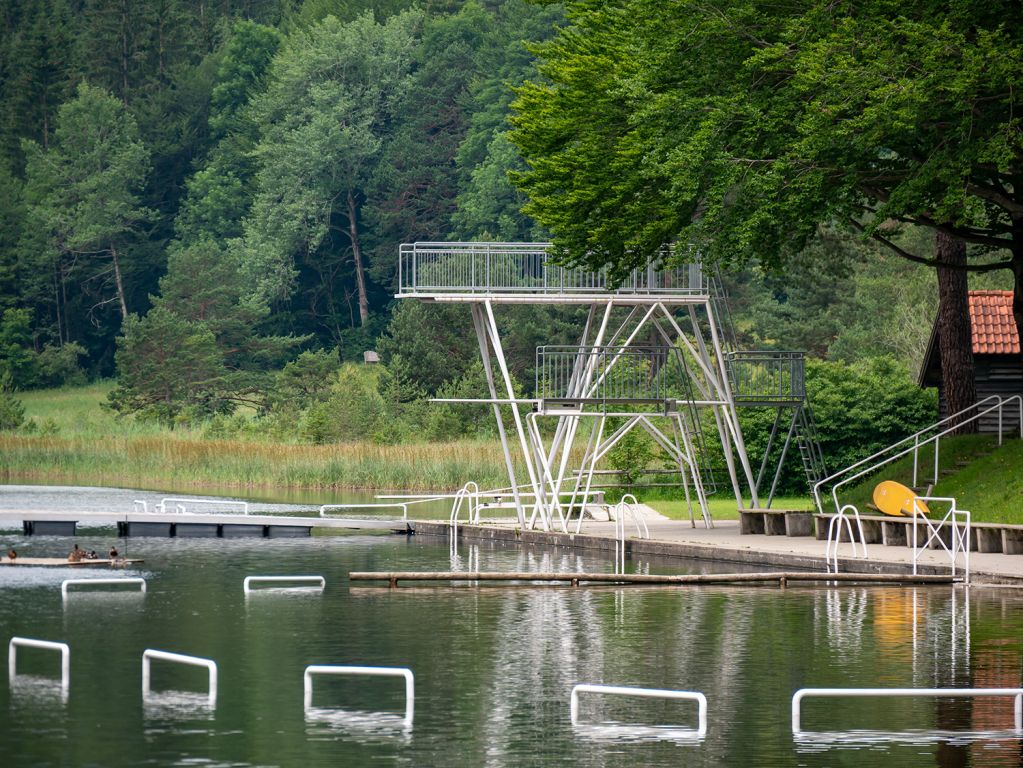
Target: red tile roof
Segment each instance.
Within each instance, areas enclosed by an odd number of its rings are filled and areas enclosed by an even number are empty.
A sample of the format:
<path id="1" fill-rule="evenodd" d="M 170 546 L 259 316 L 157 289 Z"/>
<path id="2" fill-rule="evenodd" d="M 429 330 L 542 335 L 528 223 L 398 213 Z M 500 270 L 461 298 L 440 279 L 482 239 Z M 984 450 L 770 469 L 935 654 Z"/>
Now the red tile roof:
<path id="1" fill-rule="evenodd" d="M 974 354 L 1020 354 L 1020 341 L 1012 311 L 1012 291 L 992 290 L 975 290 L 969 292 L 969 306 L 972 329 L 972 346 Z"/>

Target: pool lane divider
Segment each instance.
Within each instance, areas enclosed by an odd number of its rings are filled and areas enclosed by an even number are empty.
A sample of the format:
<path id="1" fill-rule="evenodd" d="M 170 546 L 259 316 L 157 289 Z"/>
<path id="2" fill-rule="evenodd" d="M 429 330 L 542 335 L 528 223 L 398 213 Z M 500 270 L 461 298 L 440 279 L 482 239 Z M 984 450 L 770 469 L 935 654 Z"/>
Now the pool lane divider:
<path id="1" fill-rule="evenodd" d="M 378 572 L 352 572 L 348 573 L 350 581 L 385 582 L 392 588 L 396 588 L 399 582 L 451 581 L 462 582 L 528 582 L 530 586 L 556 586 L 568 584 L 574 587 L 587 585 L 626 584 L 677 586 L 716 584 L 776 583 L 783 588 L 792 582 L 822 582 L 838 584 L 928 584 L 949 585 L 963 582 L 961 578 L 945 575 L 878 574 L 795 572 L 726 573 L 716 574 L 668 574 L 664 575 L 569 572 L 522 572 L 382 571 Z"/>

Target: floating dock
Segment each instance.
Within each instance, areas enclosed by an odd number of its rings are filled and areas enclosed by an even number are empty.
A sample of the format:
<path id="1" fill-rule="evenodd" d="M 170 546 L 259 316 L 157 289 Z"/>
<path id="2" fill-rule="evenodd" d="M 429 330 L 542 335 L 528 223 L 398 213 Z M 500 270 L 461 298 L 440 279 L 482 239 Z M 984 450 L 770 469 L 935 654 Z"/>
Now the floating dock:
<path id="1" fill-rule="evenodd" d="M 174 513 L 142 512 L 120 513 L 57 511 L 21 511 L 1 510 L 0 515 L 0 529 L 21 529 L 25 535 L 75 536 L 79 525 L 84 527 L 117 526 L 118 536 L 238 538 L 242 537 L 289 538 L 310 536 L 312 529 L 384 530 L 407 535 L 415 534 L 414 522 L 402 519 L 384 518 L 303 517 L 295 516 L 216 513 Z"/>
<path id="2" fill-rule="evenodd" d="M 809 582 L 909 584 L 951 584 L 961 582 L 959 578 L 943 575 L 920 575 L 796 572 L 778 572 L 662 575 L 566 572 L 349 572 L 350 581 L 387 581 L 390 588 L 396 588 L 400 581 L 515 582 L 528 582 L 528 586 L 581 585 L 631 584 L 677 586 L 713 584 L 775 583 L 783 587 L 790 582 Z"/>

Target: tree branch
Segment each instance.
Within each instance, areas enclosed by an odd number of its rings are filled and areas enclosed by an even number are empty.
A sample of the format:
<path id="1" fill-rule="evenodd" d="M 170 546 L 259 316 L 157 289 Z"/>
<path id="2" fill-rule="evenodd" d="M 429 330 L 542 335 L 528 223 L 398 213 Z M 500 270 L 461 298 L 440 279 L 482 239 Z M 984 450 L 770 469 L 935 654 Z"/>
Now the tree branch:
<path id="1" fill-rule="evenodd" d="M 974 264 L 958 265 L 946 264 L 935 259 L 930 259 L 910 253 L 879 233 L 875 231 L 870 233 L 871 238 L 885 246 L 900 257 L 912 262 L 935 268 L 942 267 L 970 272 L 983 273 L 1004 269 L 1010 269 L 1013 261 L 1009 260 L 987 264 Z M 850 217 L 849 221 L 853 228 L 866 235 L 867 229 L 854 219 Z"/>

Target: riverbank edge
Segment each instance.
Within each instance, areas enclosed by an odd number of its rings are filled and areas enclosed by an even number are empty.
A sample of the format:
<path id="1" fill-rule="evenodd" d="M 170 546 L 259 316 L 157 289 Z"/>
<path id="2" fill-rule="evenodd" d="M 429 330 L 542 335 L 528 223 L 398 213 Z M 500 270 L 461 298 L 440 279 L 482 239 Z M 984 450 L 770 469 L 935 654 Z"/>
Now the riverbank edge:
<path id="1" fill-rule="evenodd" d="M 810 571 L 825 571 L 825 557 L 763 551 L 752 548 L 739 549 L 651 539 L 627 539 L 625 543 L 626 555 L 632 557 L 645 555 L 673 559 L 732 563 L 748 566 L 768 566 Z M 616 542 L 614 538 L 582 533 L 578 534 L 549 531 L 528 531 L 501 526 L 458 524 L 459 540 L 489 542 L 509 547 L 534 545 L 583 551 L 594 550 L 607 553 L 609 559 L 613 559 Z M 845 558 L 841 560 L 841 571 L 850 573 L 904 575 L 912 573 L 912 566 L 908 564 Z M 1023 587 L 1023 579 L 1002 574 L 971 571 L 971 586 L 994 585 Z M 415 535 L 449 538 L 450 524 L 434 521 L 415 521 Z M 920 564 L 917 572 L 924 575 L 948 575 L 949 568 Z"/>

